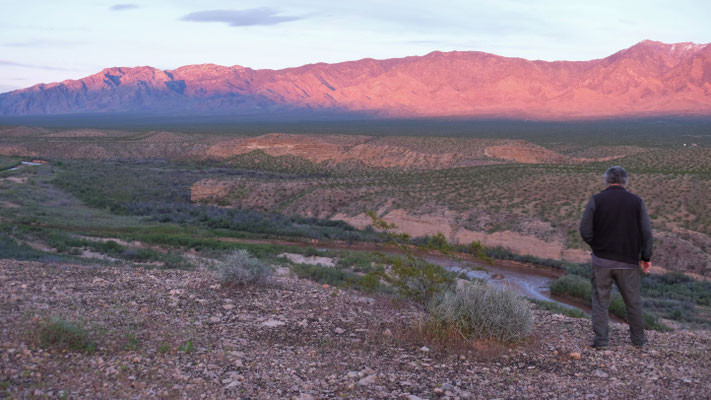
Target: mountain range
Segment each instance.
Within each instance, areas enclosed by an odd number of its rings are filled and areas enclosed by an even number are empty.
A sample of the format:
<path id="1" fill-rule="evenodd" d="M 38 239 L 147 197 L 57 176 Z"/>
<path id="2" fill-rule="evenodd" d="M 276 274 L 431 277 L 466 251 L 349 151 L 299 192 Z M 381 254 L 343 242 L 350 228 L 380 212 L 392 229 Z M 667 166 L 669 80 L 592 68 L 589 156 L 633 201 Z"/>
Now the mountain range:
<path id="1" fill-rule="evenodd" d="M 587 61 L 534 61 L 472 51 L 433 52 L 426 55 L 382 60 L 367 59 L 331 64 L 320 63 L 278 70 L 254 69 L 238 66 L 227 67 L 212 64 L 190 65 L 171 70 L 162 70 L 151 67 L 113 67 L 81 79 L 32 86 L 28 88 L 0 94 L 0 116 L 11 116 L 101 113 L 178 113 L 182 115 L 278 115 L 282 113 L 344 113 L 372 117 L 492 117 L 538 119 L 574 119 L 661 115 L 711 115 L 711 44 L 678 43 L 670 44 L 647 40 L 603 58 Z"/>

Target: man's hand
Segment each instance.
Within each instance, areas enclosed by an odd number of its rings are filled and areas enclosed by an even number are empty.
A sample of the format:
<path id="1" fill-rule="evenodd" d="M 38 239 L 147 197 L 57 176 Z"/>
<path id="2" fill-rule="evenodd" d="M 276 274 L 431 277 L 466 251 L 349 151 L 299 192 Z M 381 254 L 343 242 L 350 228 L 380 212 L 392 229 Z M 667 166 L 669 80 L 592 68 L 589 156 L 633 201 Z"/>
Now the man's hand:
<path id="1" fill-rule="evenodd" d="M 640 261 L 640 266 L 644 274 L 649 274 L 650 268 L 651 270 L 652 265 L 651 261 Z"/>

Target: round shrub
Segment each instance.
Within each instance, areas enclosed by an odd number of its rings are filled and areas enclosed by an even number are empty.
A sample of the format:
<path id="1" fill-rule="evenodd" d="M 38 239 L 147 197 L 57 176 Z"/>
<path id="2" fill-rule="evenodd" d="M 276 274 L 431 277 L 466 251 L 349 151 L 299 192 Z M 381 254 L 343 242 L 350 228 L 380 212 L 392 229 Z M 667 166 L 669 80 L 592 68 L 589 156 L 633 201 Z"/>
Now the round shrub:
<path id="1" fill-rule="evenodd" d="M 525 299 L 513 292 L 488 285 L 484 283 L 475 282 L 467 285 L 462 285 L 454 291 L 447 291 L 434 297 L 428 304 L 428 308 L 431 318 L 431 328 L 441 332 L 449 332 L 453 331 L 465 338 L 484 339 L 494 339 L 504 342 L 516 342 L 524 339 L 531 333 L 533 326 L 533 314 Z"/>
<path id="2" fill-rule="evenodd" d="M 223 285 L 230 286 L 243 286 L 252 284 L 261 285 L 265 284 L 268 278 L 273 272 L 272 267 L 256 258 L 251 257 L 248 251 L 244 250 L 239 250 L 228 255 L 218 266 L 218 271 Z"/>

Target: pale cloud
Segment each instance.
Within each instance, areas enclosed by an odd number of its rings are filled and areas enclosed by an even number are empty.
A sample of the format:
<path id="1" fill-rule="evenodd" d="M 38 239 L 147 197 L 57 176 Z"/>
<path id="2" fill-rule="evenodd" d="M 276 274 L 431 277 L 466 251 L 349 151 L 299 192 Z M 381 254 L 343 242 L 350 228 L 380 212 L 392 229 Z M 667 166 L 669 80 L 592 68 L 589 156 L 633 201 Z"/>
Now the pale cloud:
<path id="1" fill-rule="evenodd" d="M 207 10 L 195 12 L 185 15 L 180 19 L 184 21 L 201 22 L 222 22 L 234 27 L 243 26 L 266 25 L 273 25 L 302 19 L 304 17 L 285 15 L 280 15 L 277 10 L 267 7 L 260 7 L 251 9 L 237 10 Z"/>
<path id="2" fill-rule="evenodd" d="M 131 4 L 124 3 L 120 4 L 116 4 L 108 8 L 112 11 L 121 11 L 135 9 L 139 8 L 139 6 L 135 4 Z"/>
<path id="3" fill-rule="evenodd" d="M 72 46 L 77 45 L 85 43 L 81 41 L 69 40 L 61 40 L 39 39 L 29 39 L 31 40 L 12 42 L 8 42 L 0 44 L 0 46 L 7 47 L 49 47 L 68 46 Z"/>
<path id="4" fill-rule="evenodd" d="M 39 69 L 59 71 L 72 71 L 70 69 L 59 67 L 44 65 L 21 63 L 16 62 L 7 60 L 0 60 L 0 66 L 13 67 L 26 68 Z"/>

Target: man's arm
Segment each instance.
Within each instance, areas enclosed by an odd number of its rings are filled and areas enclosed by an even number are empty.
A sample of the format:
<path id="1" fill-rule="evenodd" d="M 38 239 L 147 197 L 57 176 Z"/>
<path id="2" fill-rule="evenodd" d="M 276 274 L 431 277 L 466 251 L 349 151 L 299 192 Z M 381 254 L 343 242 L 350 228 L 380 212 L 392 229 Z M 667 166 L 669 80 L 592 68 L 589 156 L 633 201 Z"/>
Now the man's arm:
<path id="1" fill-rule="evenodd" d="M 653 248 L 653 236 L 651 226 L 651 222 L 645 205 L 642 200 L 641 208 L 640 212 L 641 212 L 640 218 L 641 224 L 640 228 L 641 232 L 642 243 L 641 250 L 641 260 L 648 263 L 651 260 Z"/>
<path id="2" fill-rule="evenodd" d="M 579 227 L 580 234 L 583 240 L 590 245 L 592 243 L 594 234 L 593 233 L 593 217 L 595 209 L 595 203 L 594 198 L 590 198 L 587 204 L 580 223 L 580 229 Z"/>

